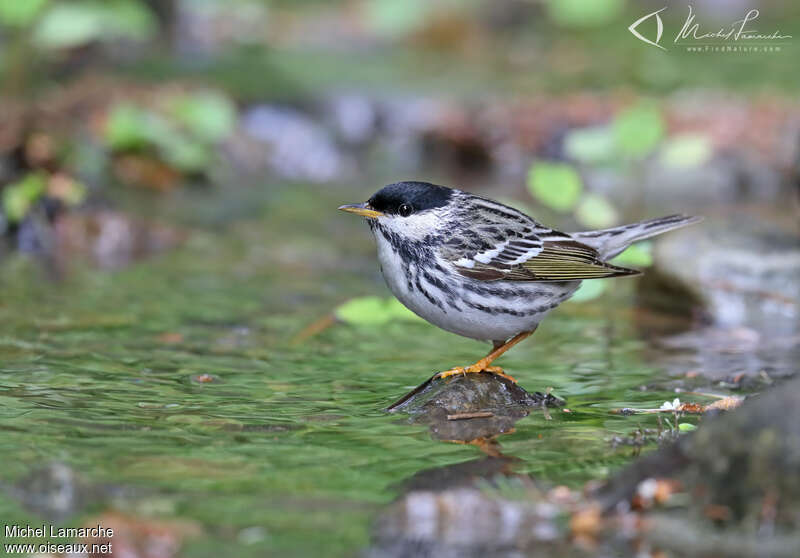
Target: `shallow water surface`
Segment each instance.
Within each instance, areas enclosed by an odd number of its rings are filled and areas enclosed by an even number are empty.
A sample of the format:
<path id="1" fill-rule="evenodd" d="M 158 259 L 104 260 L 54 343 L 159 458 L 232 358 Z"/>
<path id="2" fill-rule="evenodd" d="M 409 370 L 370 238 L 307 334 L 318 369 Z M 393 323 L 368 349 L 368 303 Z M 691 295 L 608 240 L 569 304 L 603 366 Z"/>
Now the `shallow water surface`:
<path id="1" fill-rule="evenodd" d="M 7 522 L 40 524 L 47 509 L 31 503 L 35 489 L 25 478 L 45 464 L 59 462 L 73 469 L 90 489 L 56 522 L 75 526 L 108 509 L 157 518 L 179 518 L 196 522 L 203 533 L 183 547 L 182 556 L 352 555 L 368 544 L 371 521 L 414 473 L 473 460 L 483 455 L 473 446 L 434 441 L 424 426 L 410 424 L 407 416 L 386 414 L 381 409 L 436 371 L 476 360 L 488 347 L 435 329 L 427 324 L 402 322 L 363 328 L 336 324 L 299 344 L 291 342 L 297 333 L 349 297 L 367 294 L 386 295 L 364 224 L 329 211 L 344 195 L 333 191 L 323 196 L 300 189 L 290 195 L 291 203 L 264 201 L 260 217 L 214 232 L 194 231 L 184 249 L 114 272 L 93 271 L 76 262 L 61 281 L 53 281 L 35 262 L 19 257 L 7 260 L 0 271 L 0 451 L 4 456 L 0 514 Z M 515 431 L 500 438 L 503 454 L 516 458 L 514 469 L 546 483 L 576 485 L 602 477 L 630 460 L 631 448 L 612 449 L 609 438 L 657 423 L 654 417 L 620 417 L 608 411 L 623 406 L 653 407 L 674 394 L 639 389 L 664 373 L 644 360 L 646 345 L 633 328 L 627 310 L 633 283 L 629 279 L 604 301 L 569 305 L 555 312 L 532 338 L 503 357 L 502 363 L 528 391 L 551 389 L 566 400 L 569 412 L 536 410 L 515 424 Z"/>

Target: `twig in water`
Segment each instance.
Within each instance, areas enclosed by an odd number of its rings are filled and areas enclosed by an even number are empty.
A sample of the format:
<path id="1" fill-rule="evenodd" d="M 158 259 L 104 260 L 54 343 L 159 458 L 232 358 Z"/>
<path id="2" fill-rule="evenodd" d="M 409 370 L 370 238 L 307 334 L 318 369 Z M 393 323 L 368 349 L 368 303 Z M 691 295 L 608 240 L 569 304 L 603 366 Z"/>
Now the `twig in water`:
<path id="1" fill-rule="evenodd" d="M 477 418 L 489 418 L 495 415 L 491 412 L 485 411 L 487 412 L 477 412 L 465 413 L 451 414 L 446 416 L 447 420 L 461 420 Z"/>

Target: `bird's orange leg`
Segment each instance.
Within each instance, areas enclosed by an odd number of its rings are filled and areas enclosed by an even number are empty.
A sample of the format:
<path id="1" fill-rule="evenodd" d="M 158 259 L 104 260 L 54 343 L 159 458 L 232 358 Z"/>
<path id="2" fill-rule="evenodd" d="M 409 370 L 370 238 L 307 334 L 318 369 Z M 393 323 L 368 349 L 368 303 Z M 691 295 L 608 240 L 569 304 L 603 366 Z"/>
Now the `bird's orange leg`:
<path id="1" fill-rule="evenodd" d="M 491 373 L 516 383 L 516 379 L 509 375 L 505 374 L 502 368 L 497 366 L 491 366 L 491 363 L 515 345 L 529 336 L 533 333 L 535 329 L 530 331 L 522 332 L 518 334 L 503 344 L 494 347 L 492 351 L 474 364 L 464 367 L 456 367 L 449 370 L 438 373 L 434 378 L 446 378 L 452 376 L 461 374 L 487 372 Z"/>

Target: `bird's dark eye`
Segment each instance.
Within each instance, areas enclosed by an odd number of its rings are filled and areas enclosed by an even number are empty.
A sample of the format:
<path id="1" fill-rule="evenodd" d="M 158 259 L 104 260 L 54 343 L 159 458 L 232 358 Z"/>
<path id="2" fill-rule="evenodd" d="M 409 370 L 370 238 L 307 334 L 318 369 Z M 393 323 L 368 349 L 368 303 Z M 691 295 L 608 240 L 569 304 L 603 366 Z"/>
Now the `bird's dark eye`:
<path id="1" fill-rule="evenodd" d="M 404 203 L 398 207 L 398 214 L 401 216 L 406 217 L 413 213 L 413 208 L 410 204 Z"/>

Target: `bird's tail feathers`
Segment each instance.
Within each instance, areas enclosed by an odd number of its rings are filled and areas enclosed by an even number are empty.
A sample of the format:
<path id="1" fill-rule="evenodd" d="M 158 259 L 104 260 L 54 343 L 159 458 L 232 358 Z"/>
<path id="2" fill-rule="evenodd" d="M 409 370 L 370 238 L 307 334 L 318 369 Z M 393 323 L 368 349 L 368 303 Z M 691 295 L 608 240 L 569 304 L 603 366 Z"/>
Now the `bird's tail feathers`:
<path id="1" fill-rule="evenodd" d="M 681 214 L 677 214 L 607 229 L 574 233 L 570 235 L 580 242 L 595 248 L 603 259 L 612 258 L 620 253 L 632 243 L 652 237 L 668 231 L 690 225 L 700 221 L 704 218 L 697 216 L 689 216 Z"/>

